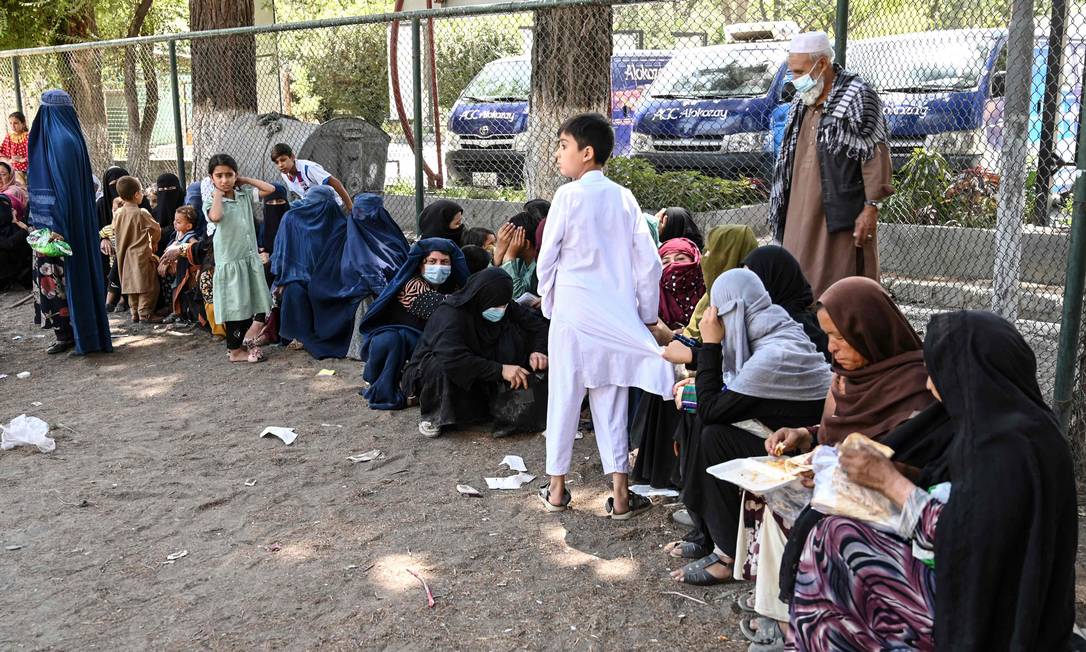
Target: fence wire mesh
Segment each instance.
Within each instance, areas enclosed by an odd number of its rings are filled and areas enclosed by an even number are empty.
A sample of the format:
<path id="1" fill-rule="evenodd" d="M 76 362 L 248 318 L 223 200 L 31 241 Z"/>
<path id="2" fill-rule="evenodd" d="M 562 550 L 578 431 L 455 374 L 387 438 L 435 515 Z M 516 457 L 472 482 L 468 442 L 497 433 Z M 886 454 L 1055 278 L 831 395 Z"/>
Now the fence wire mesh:
<path id="1" fill-rule="evenodd" d="M 167 43 L 21 56 L 16 81 L 11 58 L 0 59 L 0 100 L 14 111 L 17 82 L 30 119 L 42 90 L 58 86 L 73 92 L 97 171 L 119 164 L 150 183 L 160 172 L 177 171 L 178 133 L 188 182 L 204 177 L 208 156 L 223 151 L 238 159 L 243 174 L 277 180 L 268 150 L 282 141 L 347 182 L 348 190 L 385 192 L 387 207 L 405 228 L 414 228 L 416 152 L 422 152 L 426 201 L 445 196 L 462 202 L 469 225 L 496 229 L 528 199 L 550 196 L 560 182 L 553 160 L 556 126 L 575 111 L 594 110 L 609 116 L 617 136 L 608 174 L 631 189 L 647 214 L 671 206 L 685 206 L 704 227 L 726 222 L 745 222 L 768 242 L 767 197 L 794 91 L 787 62 L 789 38 L 798 31 L 825 29 L 844 46 L 844 64 L 879 92 L 888 129 L 894 193 L 879 210 L 879 255 L 883 282 L 921 331 L 932 312 L 965 308 L 994 309 L 1014 320 L 1036 351 L 1042 388 L 1051 396 L 1057 354 L 1086 47 L 1086 14 L 1064 0 L 993 2 L 989 0 L 851 1 L 847 21 L 840 21 L 836 3 L 823 0 L 685 1 L 601 4 L 420 20 L 420 52 L 413 51 L 410 20 L 210 38 L 178 37 L 175 99 Z M 413 118 L 416 101 L 421 103 L 423 143 L 415 146 Z M 1075 412 L 1083 410 L 1082 376 L 1076 378 Z M 416 63 L 422 76 L 420 98 L 412 86 Z"/>

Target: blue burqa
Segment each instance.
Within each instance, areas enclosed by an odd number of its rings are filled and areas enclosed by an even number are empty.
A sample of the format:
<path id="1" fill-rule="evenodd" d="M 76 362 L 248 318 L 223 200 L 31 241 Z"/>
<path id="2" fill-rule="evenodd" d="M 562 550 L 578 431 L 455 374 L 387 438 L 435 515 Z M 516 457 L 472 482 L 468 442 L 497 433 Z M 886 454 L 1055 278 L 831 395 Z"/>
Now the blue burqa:
<path id="1" fill-rule="evenodd" d="M 197 222 L 194 226 L 194 231 L 200 239 L 207 235 L 207 221 L 203 211 L 203 201 L 200 182 L 193 182 L 186 187 L 185 203 L 193 208 L 196 215 Z"/>
<path id="2" fill-rule="evenodd" d="M 105 281 L 102 268 L 98 218 L 95 209 L 95 192 L 89 155 L 71 97 L 63 90 L 50 90 L 43 93 L 39 110 L 34 120 L 29 139 L 28 189 L 30 197 L 30 221 L 35 228 L 48 228 L 64 237 L 73 250 L 72 255 L 64 258 L 68 305 L 75 342 L 75 353 L 112 352 L 112 346 L 108 319 L 105 307 Z"/>
<path id="3" fill-rule="evenodd" d="M 315 359 L 346 357 L 352 336 L 356 312 L 363 299 L 380 293 L 406 257 L 408 247 L 405 238 L 383 206 L 381 198 L 374 195 L 361 195 L 355 199 L 355 210 L 346 218 L 335 201 L 334 191 L 328 186 L 318 186 L 311 189 L 300 203 L 293 206 L 284 216 L 275 240 L 271 271 L 276 278 L 276 285 L 283 288 L 280 315 L 280 334 L 283 338 L 299 340 Z"/>
<path id="4" fill-rule="evenodd" d="M 407 325 L 391 323 L 385 311 L 409 280 L 418 274 L 423 261 L 433 251 L 444 252 L 452 258 L 452 271 L 450 277 L 439 290 L 448 294 L 463 286 L 468 278 L 468 268 L 462 252 L 452 241 L 441 238 L 429 238 L 417 242 L 411 249 L 396 275 L 370 307 L 360 323 L 359 329 L 362 336 L 361 358 L 365 361 L 362 378 L 370 386 L 359 393 L 367 399 L 370 409 L 389 410 L 403 409 L 406 405 L 406 397 L 401 390 L 400 383 L 403 368 L 411 356 L 421 336 L 421 331 Z"/>

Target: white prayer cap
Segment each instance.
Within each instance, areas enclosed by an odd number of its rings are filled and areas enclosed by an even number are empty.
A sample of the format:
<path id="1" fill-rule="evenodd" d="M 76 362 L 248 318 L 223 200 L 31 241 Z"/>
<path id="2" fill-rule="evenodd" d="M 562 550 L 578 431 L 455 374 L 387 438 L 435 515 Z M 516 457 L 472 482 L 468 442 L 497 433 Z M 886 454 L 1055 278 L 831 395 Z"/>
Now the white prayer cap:
<path id="1" fill-rule="evenodd" d="M 821 54 L 832 48 L 827 34 L 821 30 L 815 32 L 807 32 L 798 34 L 792 38 L 789 52 L 793 54 Z"/>

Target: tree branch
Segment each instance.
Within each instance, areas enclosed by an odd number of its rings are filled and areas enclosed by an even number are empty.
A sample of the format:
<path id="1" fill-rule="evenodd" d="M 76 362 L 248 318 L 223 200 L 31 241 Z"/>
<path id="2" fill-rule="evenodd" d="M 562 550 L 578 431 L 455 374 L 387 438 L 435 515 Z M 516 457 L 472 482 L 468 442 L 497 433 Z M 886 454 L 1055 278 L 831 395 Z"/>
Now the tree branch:
<path id="1" fill-rule="evenodd" d="M 128 38 L 139 36 L 152 5 L 153 0 L 136 0 L 138 1 L 133 18 L 127 33 Z"/>

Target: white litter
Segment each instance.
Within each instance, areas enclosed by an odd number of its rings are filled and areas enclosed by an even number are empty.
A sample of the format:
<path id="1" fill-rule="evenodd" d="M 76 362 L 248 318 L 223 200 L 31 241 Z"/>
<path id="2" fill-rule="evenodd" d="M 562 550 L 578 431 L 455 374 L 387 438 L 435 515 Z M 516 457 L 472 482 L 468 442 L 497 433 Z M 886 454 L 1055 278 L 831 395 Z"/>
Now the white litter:
<path id="1" fill-rule="evenodd" d="M 456 487 L 457 491 L 462 495 L 469 497 L 481 497 L 482 495 L 479 491 L 469 485 L 459 484 Z"/>
<path id="2" fill-rule="evenodd" d="M 42 402 L 38 401 L 33 401 L 35 402 L 31 402 L 31 405 L 35 407 L 40 407 L 44 404 Z"/>
<path id="3" fill-rule="evenodd" d="M 673 489 L 657 488 L 647 484 L 633 485 L 629 487 L 629 491 L 647 498 L 656 496 L 675 497 L 679 496 L 679 492 Z"/>
<path id="4" fill-rule="evenodd" d="M 381 451 L 377 449 L 374 449 L 361 454 L 350 456 L 347 459 L 353 463 L 364 462 L 368 462 L 376 459 L 381 456 Z"/>
<path id="5" fill-rule="evenodd" d="M 34 445 L 43 453 L 52 452 L 56 447 L 54 439 L 47 437 L 50 428 L 46 422 L 36 417 L 29 417 L 24 414 L 14 418 L 7 426 L 0 425 L 0 449 L 6 450 L 23 445 Z"/>
<path id="6" fill-rule="evenodd" d="M 500 478 L 494 477 L 483 478 L 487 483 L 489 489 L 494 490 L 515 490 L 520 488 L 524 485 L 535 480 L 536 476 L 522 472 L 514 475 Z"/>
<path id="7" fill-rule="evenodd" d="M 4 379 L 8 377 L 8 374 L 0 374 L 0 380 Z"/>
<path id="8" fill-rule="evenodd" d="M 256 479 L 249 479 L 244 482 L 244 485 L 248 487 L 252 487 L 256 485 L 257 482 Z"/>
<path id="9" fill-rule="evenodd" d="M 21 545 L 7 545 L 9 546 L 5 546 L 5 550 L 10 551 L 16 551 L 21 549 L 24 547 Z"/>
<path id="10" fill-rule="evenodd" d="M 16 377 L 19 379 L 26 379 L 31 377 L 31 372 L 27 371 L 22 372 L 18 373 Z"/>
<path id="11" fill-rule="evenodd" d="M 287 445 L 291 445 L 296 439 L 298 435 L 293 428 L 271 426 L 266 428 L 261 434 L 260 437 L 274 436 L 279 438 Z"/>
<path id="12" fill-rule="evenodd" d="M 319 424 L 323 427 L 342 428 L 344 427 L 341 425 L 326 423 Z"/>
<path id="13" fill-rule="evenodd" d="M 187 556 L 190 553 L 186 550 L 182 550 L 171 554 L 167 556 L 166 561 L 163 562 L 163 564 L 173 564 L 175 561 Z"/>
<path id="14" fill-rule="evenodd" d="M 506 455 L 499 465 L 506 465 L 510 470 L 522 472 L 527 472 L 527 469 L 523 460 L 522 457 L 515 455 Z"/>

